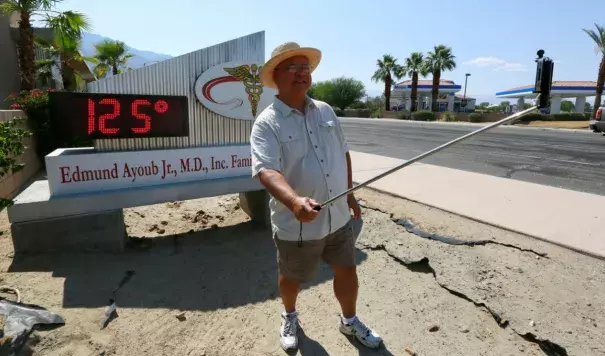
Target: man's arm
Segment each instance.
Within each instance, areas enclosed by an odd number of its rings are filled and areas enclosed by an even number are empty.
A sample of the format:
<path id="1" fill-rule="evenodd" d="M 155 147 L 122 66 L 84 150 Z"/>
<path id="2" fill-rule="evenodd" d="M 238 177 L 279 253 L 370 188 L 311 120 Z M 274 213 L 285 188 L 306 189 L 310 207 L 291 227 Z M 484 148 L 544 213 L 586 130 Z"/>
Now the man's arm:
<path id="1" fill-rule="evenodd" d="M 290 211 L 294 211 L 294 202 L 299 197 L 298 195 L 287 182 L 281 172 L 269 169 L 265 169 L 259 173 L 259 179 L 261 183 L 267 190 L 270 194 L 287 207 Z"/>
<path id="2" fill-rule="evenodd" d="M 349 190 L 350 189 L 353 187 L 352 174 L 352 164 L 350 156 L 350 154 L 347 150 L 346 154 L 347 172 L 348 180 L 347 185 Z"/>
<path id="3" fill-rule="evenodd" d="M 331 107 L 329 107 L 333 114 L 333 118 L 336 123 L 338 131 L 338 135 L 340 139 L 342 148 L 345 151 L 347 167 L 347 175 L 348 179 L 347 184 L 348 189 L 353 188 L 352 175 L 352 164 L 350 155 L 349 150 L 349 146 L 345 136 L 340 121 Z M 353 196 L 353 193 L 348 194 Z"/>

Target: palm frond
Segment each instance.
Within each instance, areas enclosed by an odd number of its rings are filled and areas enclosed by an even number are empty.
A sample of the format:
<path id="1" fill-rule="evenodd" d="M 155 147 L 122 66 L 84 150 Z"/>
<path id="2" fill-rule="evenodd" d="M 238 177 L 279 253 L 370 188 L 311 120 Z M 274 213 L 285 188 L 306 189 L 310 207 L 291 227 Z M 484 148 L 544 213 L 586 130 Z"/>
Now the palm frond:
<path id="1" fill-rule="evenodd" d="M 9 16 L 12 12 L 17 11 L 21 11 L 22 9 L 20 5 L 17 1 L 13 0 L 11 0 L 4 2 L 0 3 L 0 12 L 4 15 Z"/>
<path id="2" fill-rule="evenodd" d="M 94 67 L 93 70 L 94 73 L 97 78 L 102 78 L 106 76 L 110 69 L 110 65 L 109 67 L 106 63 L 100 63 Z"/>
<path id="3" fill-rule="evenodd" d="M 39 59 L 41 60 L 36 60 L 35 64 L 38 69 L 47 66 L 52 66 L 56 64 L 58 62 L 54 59 Z"/>
<path id="4" fill-rule="evenodd" d="M 92 56 L 81 56 L 82 60 L 89 62 L 96 65 L 97 64 L 101 63 L 100 62 L 96 57 Z"/>
<path id="5" fill-rule="evenodd" d="M 596 31 L 594 30 L 583 29 L 583 30 L 595 43 L 597 52 L 600 53 L 605 56 L 605 27 L 599 25 L 595 23 Z"/>

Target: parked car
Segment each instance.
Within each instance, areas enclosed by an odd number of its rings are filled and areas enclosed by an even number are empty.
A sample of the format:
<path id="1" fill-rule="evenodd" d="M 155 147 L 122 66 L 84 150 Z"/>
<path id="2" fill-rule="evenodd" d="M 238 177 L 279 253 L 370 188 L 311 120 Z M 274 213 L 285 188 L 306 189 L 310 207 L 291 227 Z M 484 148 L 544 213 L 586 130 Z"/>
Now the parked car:
<path id="1" fill-rule="evenodd" d="M 605 103 L 603 103 L 596 113 L 596 115 L 592 120 L 591 118 L 589 126 L 593 131 L 594 132 L 605 132 Z"/>

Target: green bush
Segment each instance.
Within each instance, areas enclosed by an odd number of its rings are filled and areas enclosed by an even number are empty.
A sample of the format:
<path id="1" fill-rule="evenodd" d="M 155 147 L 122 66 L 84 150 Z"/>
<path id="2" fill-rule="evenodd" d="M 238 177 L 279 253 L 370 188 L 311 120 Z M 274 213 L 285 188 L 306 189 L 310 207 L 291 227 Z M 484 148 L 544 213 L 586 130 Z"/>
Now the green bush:
<path id="1" fill-rule="evenodd" d="M 27 115 L 27 121 L 32 132 L 36 143 L 36 152 L 39 158 L 43 158 L 48 154 L 58 148 L 83 147 L 89 147 L 93 145 L 93 141 L 88 137 L 77 137 L 61 138 L 56 135 L 50 116 L 48 93 L 54 91 L 52 88 L 47 91 L 39 89 L 33 89 L 29 91 L 23 91 L 18 94 L 11 94 L 6 100 L 11 102 L 10 108 L 24 111 Z"/>
<path id="2" fill-rule="evenodd" d="M 382 116 L 382 112 L 381 109 L 377 108 L 373 109 L 372 108 L 370 115 L 371 118 L 380 118 Z"/>
<path id="3" fill-rule="evenodd" d="M 469 115 L 469 122 L 474 123 L 478 123 L 482 121 L 482 116 L 481 114 L 473 113 Z"/>
<path id="4" fill-rule="evenodd" d="M 552 120 L 557 121 L 585 121 L 589 120 L 590 114 L 580 113 L 562 113 L 558 114 L 552 114 Z"/>
<path id="5" fill-rule="evenodd" d="M 531 113 L 523 116 L 523 117 L 519 120 L 524 122 L 539 121 L 549 121 L 553 118 L 548 115 L 537 113 Z"/>
<path id="6" fill-rule="evenodd" d="M 447 111 L 449 112 L 444 112 L 441 116 L 440 121 L 451 122 L 457 121 L 456 116 L 454 113 Z"/>
<path id="7" fill-rule="evenodd" d="M 412 120 L 415 121 L 434 121 L 436 120 L 436 116 L 433 112 L 425 110 L 420 110 L 422 111 L 417 111 L 413 113 L 412 114 Z"/>
<path id="8" fill-rule="evenodd" d="M 371 110 L 366 108 L 362 109 L 358 109 L 357 112 L 357 117 L 366 118 L 370 118 L 371 116 Z"/>
<path id="9" fill-rule="evenodd" d="M 354 103 L 348 108 L 355 109 L 368 109 L 367 104 L 363 102 L 359 101 Z"/>
<path id="10" fill-rule="evenodd" d="M 337 107 L 332 107 L 336 115 L 336 116 L 340 117 L 344 117 L 345 115 L 344 111 Z"/>
<path id="11" fill-rule="evenodd" d="M 409 120 L 410 118 L 410 112 L 405 110 L 398 112 L 397 113 L 396 118 L 400 120 Z"/>
<path id="12" fill-rule="evenodd" d="M 344 110 L 344 116 L 347 117 L 355 117 L 366 118 L 370 118 L 371 113 L 371 109 L 352 109 L 348 108 Z"/>
<path id="13" fill-rule="evenodd" d="M 25 119 L 18 117 L 7 121 L 0 122 L 0 178 L 4 177 L 5 175 L 17 173 L 23 169 L 25 164 L 18 161 L 20 156 L 25 152 L 25 147 L 23 143 L 24 139 L 32 135 L 30 134 L 32 133 L 21 127 Z M 5 198 L 0 196 L 0 211 L 7 207 L 11 206 L 13 203 L 12 199 Z"/>

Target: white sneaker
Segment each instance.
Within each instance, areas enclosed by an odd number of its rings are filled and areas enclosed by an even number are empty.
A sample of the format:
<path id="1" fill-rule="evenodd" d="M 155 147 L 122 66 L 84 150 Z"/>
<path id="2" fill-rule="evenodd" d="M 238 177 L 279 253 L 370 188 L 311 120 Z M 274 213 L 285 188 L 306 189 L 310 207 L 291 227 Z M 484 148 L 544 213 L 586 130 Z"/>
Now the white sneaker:
<path id="1" fill-rule="evenodd" d="M 340 332 L 346 335 L 353 336 L 364 345 L 370 348 L 378 348 L 383 341 L 381 337 L 357 318 L 355 320 L 352 324 L 344 324 L 342 318 L 338 318 L 340 319 L 340 326 L 339 328 Z"/>
<path id="2" fill-rule="evenodd" d="M 282 322 L 280 330 L 280 342 L 281 346 L 285 351 L 297 349 L 298 345 L 298 338 L 297 334 L 298 324 L 298 314 L 295 312 L 289 315 L 284 312 L 282 314 Z"/>

